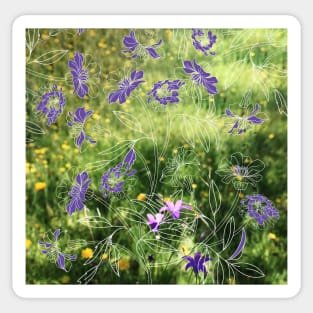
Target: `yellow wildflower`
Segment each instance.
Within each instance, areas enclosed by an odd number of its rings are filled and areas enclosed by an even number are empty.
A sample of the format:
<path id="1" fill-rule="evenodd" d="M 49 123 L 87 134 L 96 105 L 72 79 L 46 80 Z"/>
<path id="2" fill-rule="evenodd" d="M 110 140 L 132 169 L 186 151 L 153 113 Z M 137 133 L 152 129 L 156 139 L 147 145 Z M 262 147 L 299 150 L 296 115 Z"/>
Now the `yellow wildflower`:
<path id="1" fill-rule="evenodd" d="M 146 200 L 146 195 L 144 193 L 140 193 L 139 195 L 138 193 L 137 200 L 143 201 Z"/>
<path id="2" fill-rule="evenodd" d="M 128 270 L 130 268 L 130 264 L 128 260 L 124 259 L 121 259 L 119 262 L 119 268 L 121 271 L 126 270 Z"/>
<path id="3" fill-rule="evenodd" d="M 69 150 L 70 148 L 71 147 L 67 144 L 65 143 L 64 142 L 61 146 L 63 150 Z"/>
<path id="4" fill-rule="evenodd" d="M 192 189 L 196 189 L 197 188 L 197 184 L 192 184 L 191 187 L 192 185 Z"/>
<path id="5" fill-rule="evenodd" d="M 269 233 L 267 237 L 269 238 L 267 239 L 277 240 L 278 239 L 276 235 L 273 233 Z"/>
<path id="6" fill-rule="evenodd" d="M 26 247 L 26 249 L 27 249 L 31 246 L 32 242 L 30 239 L 26 239 L 25 243 Z"/>
<path id="7" fill-rule="evenodd" d="M 86 248 L 82 250 L 81 255 L 82 258 L 89 259 L 93 257 L 93 250 L 90 248 Z"/>
<path id="8" fill-rule="evenodd" d="M 35 190 L 38 191 L 42 190 L 46 188 L 46 183 L 44 182 L 39 182 L 35 183 Z"/>
<path id="9" fill-rule="evenodd" d="M 61 282 L 62 284 L 66 284 L 70 281 L 70 277 L 67 275 L 63 275 L 61 278 Z"/>
<path id="10" fill-rule="evenodd" d="M 275 138 L 275 134 L 271 133 L 272 134 L 269 134 L 268 138 L 271 140 Z"/>
<path id="11" fill-rule="evenodd" d="M 107 260 L 109 256 L 107 253 L 104 253 L 102 256 L 103 261 L 104 260 Z"/>

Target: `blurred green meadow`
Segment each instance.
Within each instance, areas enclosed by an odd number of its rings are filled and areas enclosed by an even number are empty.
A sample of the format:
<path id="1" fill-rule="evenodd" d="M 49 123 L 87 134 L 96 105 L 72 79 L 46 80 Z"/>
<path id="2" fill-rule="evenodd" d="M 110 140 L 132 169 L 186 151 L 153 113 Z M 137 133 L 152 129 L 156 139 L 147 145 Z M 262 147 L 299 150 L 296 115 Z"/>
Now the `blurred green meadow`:
<path id="1" fill-rule="evenodd" d="M 161 57 L 157 59 L 148 56 L 134 59 L 122 53 L 124 36 L 129 36 L 130 29 L 86 29 L 79 35 L 76 29 L 31 29 L 26 31 L 26 113 L 27 129 L 26 154 L 26 284 L 77 284 L 79 277 L 81 283 L 100 284 L 185 284 L 199 282 L 191 270 L 185 271 L 185 263 L 181 256 L 192 254 L 203 248 L 200 237 L 213 232 L 201 218 L 202 214 L 211 219 L 212 193 L 210 182 L 214 181 L 218 189 L 215 193 L 221 200 L 221 206 L 213 221 L 221 221 L 229 212 L 234 200 L 238 197 L 236 205 L 231 213 L 238 231 L 229 249 L 234 251 L 238 245 L 242 225 L 246 225 L 247 238 L 240 261 L 253 264 L 265 273 L 258 278 L 241 275 L 227 275 L 227 268 L 217 273 L 215 265 L 220 253 L 210 252 L 211 261 L 207 263 L 208 274 L 204 283 L 243 284 L 287 284 L 287 31 L 283 29 L 210 29 L 217 37 L 213 55 L 206 56 L 193 46 L 189 29 L 166 29 L 136 30 L 137 40 L 148 45 L 164 40 L 157 50 Z M 194 232 L 176 233 L 171 229 L 164 240 L 151 232 L 146 217 L 156 200 L 161 201 L 181 199 L 193 207 L 196 214 L 184 212 L 183 217 Z M 263 178 L 257 185 L 238 191 L 231 184 L 224 184 L 215 171 L 236 152 L 264 162 Z M 122 160 L 132 144 L 138 156 L 133 166 L 138 171 L 125 185 L 123 197 L 104 198 L 99 190 L 102 174 Z M 245 221 L 240 211 L 240 202 L 247 194 L 264 194 L 279 211 L 280 218 L 263 227 Z M 63 231 L 59 242 L 65 247 L 72 240 L 71 252 L 78 257 L 67 272 L 57 267 L 54 260 L 41 253 L 38 240 L 46 241 L 48 233 L 59 228 Z M 46 117 L 39 115 L 36 109 L 42 95 L 52 88 L 53 83 L 62 89 L 67 101 L 64 110 L 52 126 L 47 126 Z M 265 121 L 240 134 L 228 134 L 232 125 L 227 123 L 226 108 L 242 116 L 246 113 L 241 103 L 259 104 Z M 82 151 L 77 148 L 71 130 L 66 124 L 67 114 L 82 106 L 94 112 L 84 126 L 98 143 L 94 144 L 84 143 Z M 163 106 L 157 103 L 148 103 L 148 93 L 156 81 L 181 79 L 186 83 L 179 92 L 180 103 Z M 82 99 L 74 94 L 68 63 L 78 51 L 84 54 L 88 65 L 89 94 Z M 84 169 L 92 179 L 84 210 L 68 215 L 65 209 L 69 199 L 68 193 L 75 182 L 75 176 Z M 194 60 L 218 79 L 216 95 L 209 95 L 204 88 L 195 86 L 188 74 L 183 71 L 183 60 Z M 117 88 L 117 83 L 135 69 L 144 71 L 144 82 L 122 104 L 108 102 L 108 95 Z M 99 254 L 97 243 L 108 237 L 120 225 L 124 226 L 113 237 L 113 248 L 108 246 Z M 112 228 L 96 227 L 90 218 L 96 216 L 110 222 Z M 212 242 L 222 240 L 225 223 L 213 234 Z M 91 267 L 96 269 L 92 277 L 83 276 Z M 48 58 L 48 51 L 58 51 Z M 194 168 L 190 159 L 196 160 Z M 183 166 L 177 170 L 180 160 Z"/>

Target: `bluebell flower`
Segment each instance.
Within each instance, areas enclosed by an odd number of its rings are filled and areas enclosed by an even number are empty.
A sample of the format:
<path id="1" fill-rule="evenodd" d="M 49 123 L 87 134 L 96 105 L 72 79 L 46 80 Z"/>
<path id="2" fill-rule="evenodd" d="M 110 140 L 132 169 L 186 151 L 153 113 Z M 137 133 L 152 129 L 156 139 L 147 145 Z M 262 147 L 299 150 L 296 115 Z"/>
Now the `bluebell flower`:
<path id="1" fill-rule="evenodd" d="M 121 51 L 126 54 L 130 52 L 131 58 L 135 58 L 144 56 L 148 54 L 153 58 L 159 58 L 160 56 L 156 51 L 156 47 L 160 46 L 162 42 L 162 38 L 156 43 L 152 45 L 148 46 L 145 46 L 138 41 L 135 35 L 135 31 L 131 31 L 129 36 L 124 36 L 123 41 L 124 46 L 128 49 Z"/>
<path id="2" fill-rule="evenodd" d="M 197 64 L 195 60 L 191 61 L 186 60 L 183 62 L 184 66 L 184 71 L 189 74 L 192 74 L 192 80 L 198 85 L 203 85 L 206 89 L 209 94 L 216 94 L 218 93 L 217 89 L 215 85 L 218 81 L 216 77 L 210 77 L 211 75 L 210 73 L 206 72 L 202 69 L 200 65 Z"/>
<path id="3" fill-rule="evenodd" d="M 201 252 L 196 252 L 194 258 L 192 256 L 188 256 L 188 255 L 181 257 L 184 259 L 188 261 L 188 262 L 186 265 L 185 270 L 187 270 L 190 268 L 192 268 L 195 274 L 198 274 L 201 270 L 205 275 L 207 272 L 205 264 L 205 263 L 213 259 L 209 258 L 211 257 L 201 256 Z"/>
<path id="4" fill-rule="evenodd" d="M 148 102 L 151 102 L 152 97 L 153 98 L 158 102 L 163 105 L 167 105 L 169 103 L 175 103 L 179 102 L 180 99 L 177 97 L 179 96 L 178 91 L 185 83 L 179 80 L 169 81 L 170 80 L 165 80 L 163 81 L 159 81 L 155 83 L 151 91 L 147 92 L 148 97 L 149 95 Z"/>
<path id="5" fill-rule="evenodd" d="M 192 29 L 192 41 L 193 45 L 197 50 L 202 51 L 205 56 L 208 56 L 208 51 L 211 55 L 215 55 L 215 53 L 214 51 L 210 51 L 215 43 L 216 43 L 217 36 L 215 35 L 210 31 L 208 31 L 206 38 L 203 30 L 199 29 Z M 202 43 L 207 40 L 210 41 L 206 44 Z M 200 37 L 199 39 L 197 38 Z"/>
<path id="6" fill-rule="evenodd" d="M 69 194 L 72 197 L 69 204 L 67 206 L 67 212 L 70 216 L 71 215 L 77 210 L 77 211 L 81 211 L 84 207 L 84 203 L 86 195 L 86 193 L 91 182 L 86 171 L 77 174 L 76 179 L 76 185 L 72 186 L 72 188 Z"/>
<path id="7" fill-rule="evenodd" d="M 86 82 L 87 82 L 88 78 L 88 71 L 84 69 L 83 70 L 84 57 L 81 53 L 77 52 L 76 52 L 73 60 L 69 60 L 68 65 L 68 66 L 71 70 L 72 80 L 74 88 L 73 94 L 77 93 L 77 95 L 81 98 L 88 94 L 88 86 Z"/>
<path id="8" fill-rule="evenodd" d="M 61 233 L 61 229 L 58 229 L 54 231 L 53 236 L 53 240 L 51 241 L 40 241 L 39 239 L 38 243 L 40 246 L 42 250 L 42 254 L 48 255 L 49 259 L 54 261 L 55 262 L 57 267 L 67 272 L 68 272 L 71 266 L 71 261 L 76 260 L 78 255 L 74 255 L 62 252 L 58 246 L 58 239 Z"/>
<path id="9" fill-rule="evenodd" d="M 131 74 L 129 78 L 127 77 L 118 83 L 119 89 L 109 94 L 109 99 L 108 99 L 110 104 L 115 102 L 117 101 L 121 104 L 125 102 L 126 102 L 126 97 L 129 97 L 132 91 L 136 89 L 140 84 L 145 82 L 146 81 L 142 80 L 144 73 L 143 71 L 138 71 L 134 70 Z"/>
<path id="10" fill-rule="evenodd" d="M 47 117 L 47 124 L 49 127 L 52 123 L 56 123 L 58 116 L 62 113 L 66 103 L 66 100 L 61 87 L 58 91 L 57 89 L 57 85 L 54 84 L 53 87 L 54 90 L 48 92 L 42 95 L 40 103 L 37 105 L 36 110 L 40 112 Z"/>

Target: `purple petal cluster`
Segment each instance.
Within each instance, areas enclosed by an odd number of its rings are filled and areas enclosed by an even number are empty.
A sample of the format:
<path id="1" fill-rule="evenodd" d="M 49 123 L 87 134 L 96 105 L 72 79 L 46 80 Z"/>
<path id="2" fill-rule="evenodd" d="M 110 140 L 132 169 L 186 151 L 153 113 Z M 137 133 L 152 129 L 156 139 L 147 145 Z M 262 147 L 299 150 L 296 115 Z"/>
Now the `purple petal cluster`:
<path id="1" fill-rule="evenodd" d="M 185 270 L 187 270 L 190 268 L 192 268 L 195 274 L 198 274 L 201 270 L 205 275 L 207 272 L 205 264 L 205 263 L 213 259 L 210 258 L 205 256 L 201 256 L 201 252 L 197 252 L 194 257 L 190 256 L 187 255 L 182 257 L 184 259 L 188 261 L 188 262 L 186 265 Z"/>
<path id="2" fill-rule="evenodd" d="M 136 172 L 136 170 L 131 170 L 132 167 L 136 159 L 136 155 L 134 149 L 131 149 L 127 154 L 122 162 L 121 162 L 116 166 L 110 169 L 102 175 L 102 182 L 100 190 L 103 191 L 103 197 L 107 197 L 111 193 L 121 193 L 125 184 L 125 178 L 133 176 Z"/>
<path id="3" fill-rule="evenodd" d="M 129 77 L 124 78 L 123 80 L 118 83 L 119 89 L 109 94 L 109 99 L 108 99 L 110 104 L 115 102 L 117 101 L 121 104 L 125 102 L 126 101 L 126 97 L 129 97 L 133 90 L 134 90 L 141 84 L 145 82 L 146 81 L 142 80 L 144 73 L 143 71 L 138 71 L 134 70 Z"/>
<path id="4" fill-rule="evenodd" d="M 71 215 L 76 211 L 80 211 L 84 208 L 84 204 L 86 193 L 91 182 L 86 171 L 77 174 L 76 179 L 76 185 L 72 186 L 72 188 L 69 194 L 72 197 L 69 204 L 67 206 L 67 212 L 70 216 Z"/>
<path id="5" fill-rule="evenodd" d="M 217 89 L 215 85 L 218 81 L 216 77 L 211 77 L 210 73 L 204 71 L 201 66 L 197 64 L 195 60 L 191 61 L 186 60 L 182 63 L 184 64 L 184 68 L 183 68 L 185 72 L 192 75 L 192 80 L 198 85 L 203 85 L 206 89 L 209 94 L 216 94 L 218 93 Z"/>
<path id="6" fill-rule="evenodd" d="M 69 270 L 70 262 L 77 259 L 77 255 L 73 255 L 65 253 L 59 250 L 57 242 L 62 230 L 58 229 L 54 231 L 53 236 L 54 238 L 52 242 L 46 242 L 38 240 L 38 244 L 40 245 L 42 250 L 42 254 L 45 254 L 50 256 L 55 262 L 58 268 L 59 268 L 67 272 Z"/>
<path id="7" fill-rule="evenodd" d="M 279 212 L 275 207 L 274 208 L 272 202 L 265 197 L 265 196 L 258 194 L 257 195 L 249 196 L 249 195 L 245 197 L 245 198 L 241 200 L 241 204 L 244 206 L 247 211 L 248 215 L 252 218 L 260 225 L 264 225 L 265 222 L 272 219 L 280 219 Z"/>
<path id="8" fill-rule="evenodd" d="M 56 121 L 58 117 L 62 112 L 65 106 L 66 102 L 66 100 L 64 96 L 61 88 L 57 91 L 57 85 L 53 85 L 53 89 L 56 89 L 46 93 L 41 96 L 41 100 L 39 104 L 37 106 L 36 110 L 43 113 L 47 118 L 47 124 L 49 127 L 52 123 L 56 123 Z"/>
<path id="9" fill-rule="evenodd" d="M 83 70 L 84 57 L 81 53 L 77 52 L 76 52 L 73 60 L 69 60 L 68 65 L 71 71 L 73 85 L 74 89 L 73 94 L 77 93 L 77 95 L 81 98 L 82 98 L 86 95 L 88 95 L 88 86 L 86 82 L 87 82 L 88 78 L 88 71 L 84 69 Z"/>
<path id="10" fill-rule="evenodd" d="M 179 96 L 178 91 L 185 83 L 179 80 L 169 81 L 170 80 L 166 80 L 162 81 L 159 81 L 155 83 L 151 91 L 150 91 L 146 94 L 149 96 L 148 100 L 149 104 L 151 102 L 151 98 L 153 98 L 158 102 L 163 105 L 167 105 L 169 103 L 175 103 L 179 102 L 180 99 L 177 97 Z"/>
<path id="11" fill-rule="evenodd" d="M 158 58 L 161 56 L 156 52 L 156 47 L 160 46 L 162 43 L 162 39 L 161 39 L 156 43 L 152 45 L 148 46 L 145 46 L 138 41 L 137 39 L 134 31 L 131 31 L 129 35 L 124 37 L 123 42 L 124 46 L 128 49 L 122 51 L 124 54 L 129 53 L 131 54 L 131 58 L 136 58 L 140 56 L 144 56 L 147 52 L 152 58 Z"/>
<path id="12" fill-rule="evenodd" d="M 226 111 L 226 115 L 231 118 L 235 120 L 235 121 L 232 127 L 227 133 L 232 134 L 236 131 L 238 135 L 239 135 L 248 130 L 251 126 L 260 124 L 264 123 L 265 120 L 257 116 L 257 113 L 260 107 L 259 104 L 256 104 L 254 109 L 249 113 L 247 117 L 244 117 L 236 115 L 229 109 L 227 107 Z"/>
<path id="13" fill-rule="evenodd" d="M 215 52 L 211 51 L 210 51 L 215 43 L 216 43 L 217 36 L 215 35 L 210 31 L 208 31 L 207 36 L 206 38 L 204 37 L 205 35 L 204 31 L 200 29 L 192 29 L 192 41 L 193 45 L 197 50 L 202 51 L 205 56 L 208 56 L 208 51 L 211 55 L 215 55 Z M 205 45 L 202 43 L 201 39 L 207 39 L 209 40 L 209 43 Z M 197 38 L 200 37 L 200 39 Z"/>
<path id="14" fill-rule="evenodd" d="M 86 111 L 85 107 L 81 107 L 76 109 L 74 115 L 72 112 L 68 112 L 68 116 L 70 120 L 67 121 L 67 125 L 70 127 L 74 127 L 74 128 L 79 130 L 79 134 L 77 136 L 75 141 L 75 145 L 80 149 L 84 141 L 86 141 L 92 144 L 96 143 L 95 139 L 94 141 L 89 135 L 88 136 L 84 130 L 84 125 L 87 119 L 92 115 L 93 111 L 92 110 Z"/>
<path id="15" fill-rule="evenodd" d="M 172 201 L 167 201 L 165 202 L 166 206 L 162 207 L 159 209 L 159 213 L 156 214 L 155 217 L 151 214 L 147 214 L 148 222 L 147 224 L 150 225 L 152 232 L 157 232 L 161 223 L 163 222 L 164 215 L 163 212 L 168 210 L 171 214 L 173 219 L 179 219 L 180 217 L 180 211 L 183 209 L 192 210 L 192 207 L 188 205 L 183 205 L 183 201 L 181 200 L 177 200 L 176 203 L 170 202 Z"/>

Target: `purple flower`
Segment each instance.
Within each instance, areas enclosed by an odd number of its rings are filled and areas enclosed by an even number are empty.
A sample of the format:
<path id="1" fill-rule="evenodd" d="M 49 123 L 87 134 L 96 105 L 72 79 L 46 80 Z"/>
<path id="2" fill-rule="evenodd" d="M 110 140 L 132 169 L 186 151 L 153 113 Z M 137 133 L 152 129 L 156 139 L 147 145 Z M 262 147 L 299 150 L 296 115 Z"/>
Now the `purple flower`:
<path id="1" fill-rule="evenodd" d="M 69 194 L 72 198 L 70 202 L 67 206 L 67 214 L 72 215 L 76 210 L 80 211 L 84 208 L 84 204 L 86 193 L 91 182 L 91 181 L 88 176 L 88 173 L 84 171 L 85 172 L 79 173 L 77 174 L 76 179 L 77 184 L 73 186 Z"/>
<path id="2" fill-rule="evenodd" d="M 140 84 L 145 82 L 146 81 L 142 80 L 144 73 L 143 71 L 138 71 L 134 70 L 131 74 L 129 78 L 127 77 L 118 83 L 119 89 L 109 94 L 109 102 L 110 104 L 114 102 L 119 101 L 120 105 L 126 101 L 126 97 L 129 97 L 132 91 L 136 89 Z"/>
<path id="3" fill-rule="evenodd" d="M 230 260 L 236 259 L 240 254 L 244 248 L 246 241 L 246 234 L 245 229 L 242 229 L 242 233 L 241 240 L 238 246 L 232 255 L 229 259 Z"/>
<path id="4" fill-rule="evenodd" d="M 182 206 L 183 202 L 182 200 L 177 200 L 175 204 L 174 203 L 170 201 L 166 201 L 166 206 L 161 208 L 159 211 L 159 212 L 170 211 L 173 219 L 179 219 L 181 209 L 193 210 L 191 209 L 193 208 L 187 205 L 183 205 Z"/>
<path id="5" fill-rule="evenodd" d="M 76 109 L 74 114 L 74 116 L 72 112 L 68 112 L 68 115 L 69 119 L 67 122 L 68 126 L 73 128 L 76 133 L 75 136 L 76 137 L 75 144 L 80 150 L 84 141 L 86 141 L 92 144 L 96 144 L 96 141 L 91 138 L 84 130 L 84 125 L 87 119 L 91 116 L 93 112 L 92 110 L 86 111 L 84 107 L 81 107 Z"/>
<path id="6" fill-rule="evenodd" d="M 84 29 L 82 28 L 78 28 L 77 33 L 79 35 L 81 35 L 83 33 Z"/>
<path id="7" fill-rule="evenodd" d="M 244 198 L 244 199 L 240 201 L 243 206 L 247 212 L 249 216 L 250 217 L 254 219 L 258 224 L 259 225 L 264 225 L 265 222 L 274 219 L 280 219 L 279 212 L 275 207 L 274 208 L 272 202 L 265 197 L 265 196 L 258 194 L 257 195 L 249 196 L 249 195 Z"/>
<path id="8" fill-rule="evenodd" d="M 179 95 L 177 91 L 181 88 L 180 87 L 184 85 L 185 83 L 179 80 L 169 81 L 170 80 L 166 80 L 162 81 L 159 81 L 155 83 L 151 91 L 147 92 L 148 97 L 149 95 L 148 102 L 151 102 L 152 97 L 161 104 L 163 105 L 167 105 L 169 103 L 175 103 L 179 102 L 180 99 L 178 97 Z"/>
<path id="9" fill-rule="evenodd" d="M 83 98 L 87 93 L 88 95 L 88 87 L 86 83 L 88 79 L 88 71 L 83 69 L 84 56 L 78 52 L 76 52 L 73 60 L 69 60 L 68 65 L 68 66 L 71 70 L 72 80 L 74 88 L 73 94 L 77 93 L 77 95 L 81 98 Z"/>
<path id="10" fill-rule="evenodd" d="M 57 91 L 57 85 L 53 84 L 53 89 L 56 89 L 46 93 L 41 96 L 41 101 L 37 106 L 37 111 L 42 112 L 47 118 L 47 124 L 49 127 L 52 123 L 56 123 L 56 121 L 57 117 L 61 114 L 65 106 L 66 100 L 64 96 L 63 97 L 62 88 L 58 89 Z"/>
<path id="11" fill-rule="evenodd" d="M 189 74 L 192 74 L 192 80 L 198 85 L 203 85 L 207 90 L 209 94 L 217 94 L 217 89 L 215 85 L 218 81 L 216 77 L 211 77 L 210 78 L 211 74 L 206 72 L 196 63 L 195 59 L 192 61 L 185 60 L 183 63 L 184 63 L 184 71 Z"/>
<path id="12" fill-rule="evenodd" d="M 147 214 L 148 221 L 147 224 L 151 227 L 151 231 L 153 232 L 157 232 L 159 227 L 163 220 L 164 215 L 160 213 L 157 213 L 155 216 L 155 217 L 151 214 Z"/>
<path id="13" fill-rule="evenodd" d="M 121 193 L 125 184 L 125 178 L 133 176 L 136 172 L 136 170 L 131 170 L 131 166 L 132 167 L 136 159 L 136 155 L 134 149 L 131 149 L 127 154 L 124 159 L 121 163 L 105 172 L 102 177 L 102 182 L 100 190 L 103 191 L 103 197 L 107 197 L 109 193 Z"/>
<path id="14" fill-rule="evenodd" d="M 256 183 L 262 179 L 262 175 L 260 174 L 263 170 L 265 166 L 261 160 L 252 160 L 249 156 L 245 156 L 238 152 L 231 155 L 231 159 L 221 164 L 216 172 L 216 174 L 222 177 L 222 182 L 228 184 L 232 182 L 236 190 L 244 190 L 250 185 L 256 188 Z"/>
<path id="15" fill-rule="evenodd" d="M 205 56 L 208 56 L 208 51 L 211 55 L 215 55 L 215 52 L 211 51 L 210 51 L 215 43 L 216 43 L 217 36 L 215 35 L 210 31 L 209 30 L 206 38 L 203 38 L 205 34 L 203 30 L 199 29 L 192 29 L 192 38 L 194 47 L 198 50 L 202 51 Z M 206 45 L 202 43 L 207 40 L 209 41 Z M 201 39 L 196 38 L 198 37 L 201 37 Z"/>
<path id="16" fill-rule="evenodd" d="M 139 56 L 141 57 L 146 55 L 147 53 L 153 58 L 158 58 L 161 56 L 156 52 L 155 48 L 161 45 L 162 41 L 161 39 L 156 43 L 152 45 L 148 46 L 145 46 L 138 41 L 135 35 L 135 31 L 131 31 L 129 36 L 125 36 L 123 40 L 123 44 L 127 49 L 121 51 L 125 54 L 129 53 L 131 54 L 131 58 L 136 58 Z"/>
<path id="17" fill-rule="evenodd" d="M 256 104 L 254 109 L 247 115 L 249 116 L 239 116 L 234 114 L 231 110 L 227 108 L 226 110 L 226 114 L 232 121 L 235 120 L 235 121 L 232 127 L 228 132 L 229 134 L 233 134 L 236 130 L 238 135 L 239 135 L 246 131 L 255 125 L 262 124 L 266 120 L 259 118 L 261 117 L 257 117 L 257 113 L 259 109 L 259 104 Z"/>
<path id="18" fill-rule="evenodd" d="M 38 244 L 43 248 L 42 253 L 48 255 L 51 259 L 55 261 L 57 267 L 67 272 L 69 271 L 71 265 L 71 261 L 72 261 L 77 259 L 77 255 L 72 255 L 67 253 L 61 252 L 58 246 L 58 240 L 60 233 L 61 235 L 61 229 L 56 229 L 53 234 L 53 238 L 52 242 L 46 242 L 38 240 Z"/>
<path id="19" fill-rule="evenodd" d="M 204 256 L 201 257 L 201 253 L 199 252 L 197 252 L 194 258 L 190 256 L 183 256 L 182 258 L 188 261 L 188 262 L 186 265 L 185 270 L 188 270 L 190 267 L 193 268 L 194 273 L 197 274 L 201 271 L 205 274 L 207 273 L 206 267 L 205 264 L 207 261 L 212 260 L 211 258 Z"/>

